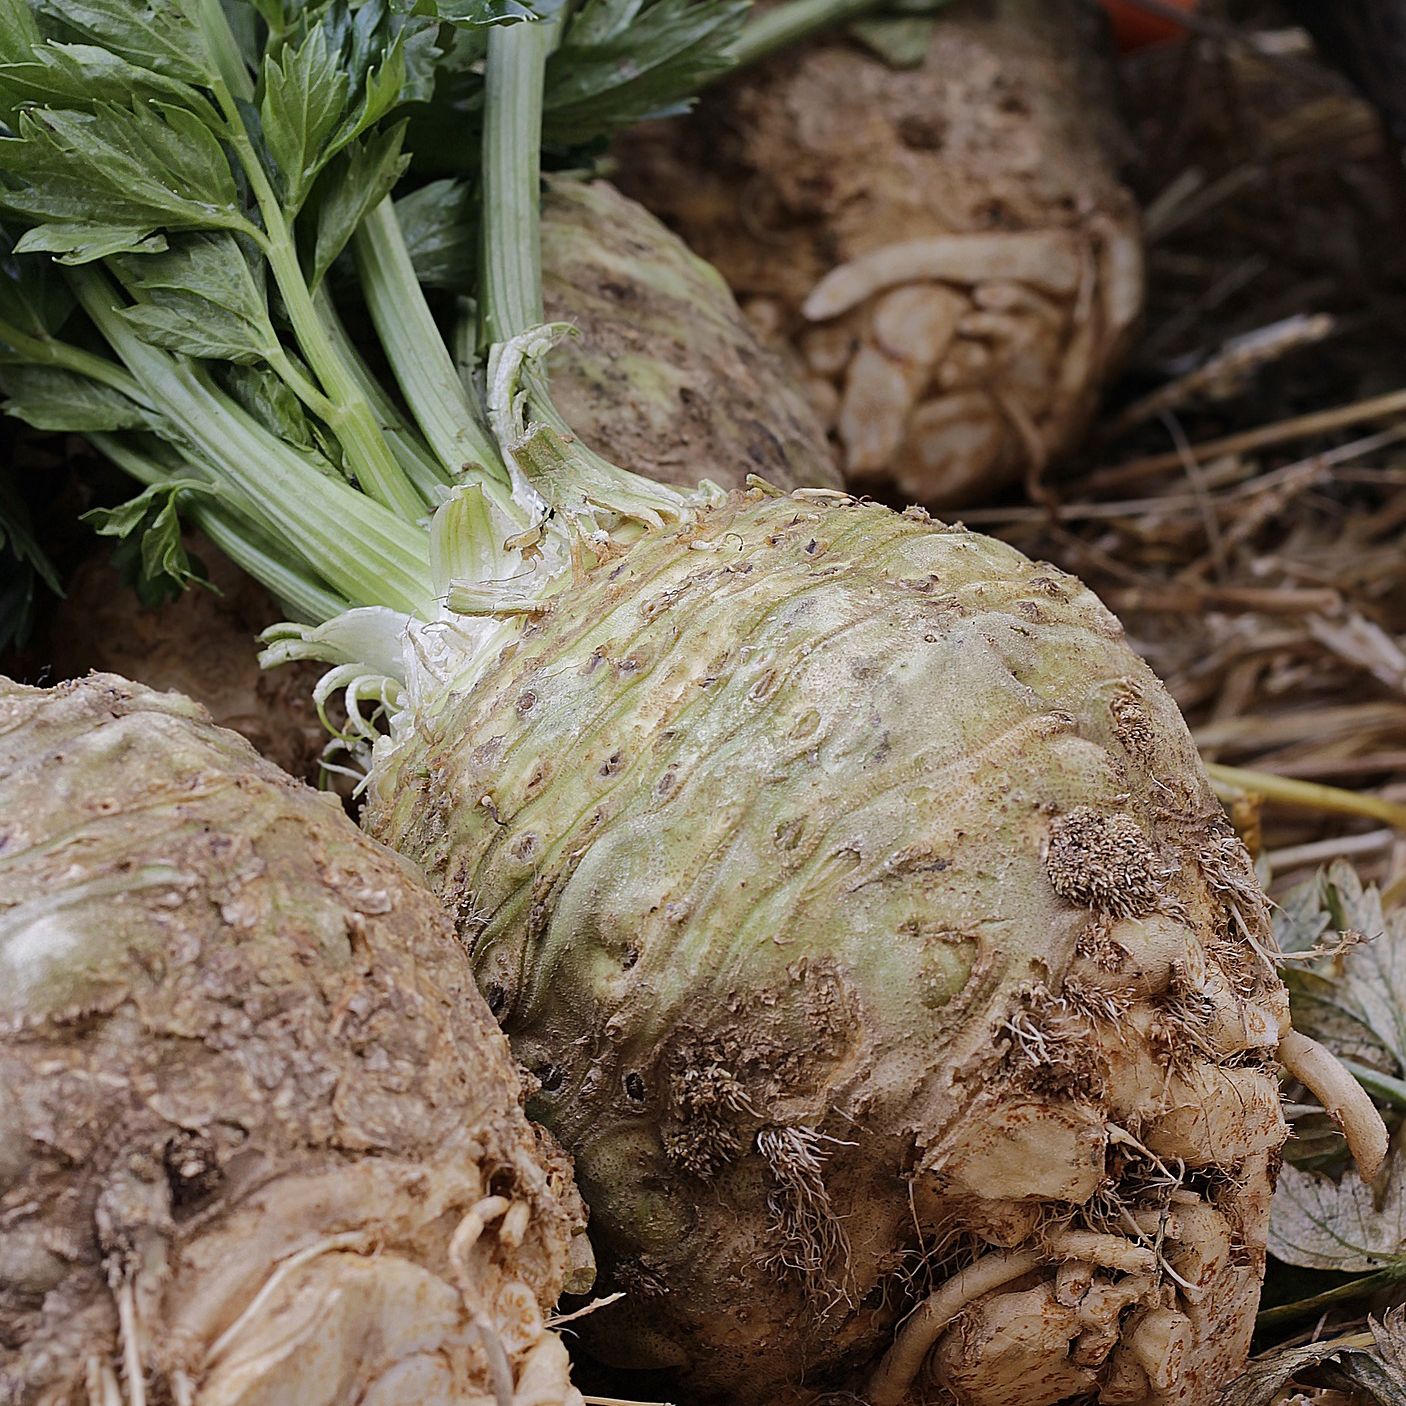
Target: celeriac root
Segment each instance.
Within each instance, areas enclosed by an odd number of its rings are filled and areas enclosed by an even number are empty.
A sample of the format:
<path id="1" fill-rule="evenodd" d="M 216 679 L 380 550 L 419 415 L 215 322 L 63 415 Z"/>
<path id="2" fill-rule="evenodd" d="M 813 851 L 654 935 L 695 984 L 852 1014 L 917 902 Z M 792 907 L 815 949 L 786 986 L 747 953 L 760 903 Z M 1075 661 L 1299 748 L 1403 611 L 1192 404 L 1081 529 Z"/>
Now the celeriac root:
<path id="1" fill-rule="evenodd" d="M 803 367 L 790 349 L 767 345 L 741 311 L 723 279 L 645 208 L 604 182 L 560 179 L 548 183 L 542 210 L 543 279 L 547 318 L 569 322 L 578 332 L 551 353 L 552 396 L 573 431 L 619 464 L 651 478 L 692 487 L 707 478 L 725 488 L 740 488 L 750 472 L 786 487 L 841 484 L 834 456 L 803 391 Z"/>
<path id="2" fill-rule="evenodd" d="M 541 1316 L 589 1255 L 572 1251 L 585 1218 L 560 1153 L 522 1114 L 520 1079 L 445 915 L 400 862 L 365 837 L 332 800 L 290 780 L 188 700 L 98 674 L 49 691 L 0 683 L 0 1179 L 7 1209 L 0 1228 L 0 1401 L 132 1406 L 168 1398 L 181 1406 L 243 1406 L 296 1399 L 303 1406 L 396 1406 L 408 1399 L 445 1406 L 579 1406 L 564 1349 Z"/>
<path id="3" fill-rule="evenodd" d="M 1096 26 L 1072 0 L 954 0 L 934 19 L 926 57 L 917 68 L 898 70 L 839 33 L 773 59 L 705 96 L 695 115 L 628 134 L 620 144 L 620 184 L 679 230 L 693 247 L 722 271 L 762 334 L 800 353 L 815 414 L 831 429 L 849 485 L 888 487 L 932 507 L 979 501 L 1021 474 L 1032 476 L 1078 441 L 1139 314 L 1144 286 L 1141 241 L 1135 205 L 1114 174 L 1119 137 Z"/>
<path id="4" fill-rule="evenodd" d="M 1267 952 L 1272 930 L 1252 864 L 1206 784 L 1184 723 L 1098 603 L 1071 580 L 986 538 L 829 494 L 780 493 L 760 487 L 708 509 L 675 535 L 649 534 L 603 572 L 591 571 L 469 690 L 436 680 L 378 759 L 367 825 L 422 867 L 462 924 L 481 982 L 540 1088 L 532 1104 L 578 1159 L 616 1303 L 580 1321 L 581 1338 L 610 1365 L 665 1371 L 688 1401 L 768 1406 L 792 1391 L 863 1390 L 855 1375 L 894 1346 L 894 1325 L 932 1288 L 938 1296 L 904 1329 L 879 1385 L 925 1370 L 961 1406 L 1049 1406 L 1074 1397 L 1204 1406 L 1245 1360 L 1263 1260 L 1273 1162 L 1286 1135 L 1273 1056 L 1287 995 Z M 981 1294 L 982 1275 L 1030 1272 Z"/>

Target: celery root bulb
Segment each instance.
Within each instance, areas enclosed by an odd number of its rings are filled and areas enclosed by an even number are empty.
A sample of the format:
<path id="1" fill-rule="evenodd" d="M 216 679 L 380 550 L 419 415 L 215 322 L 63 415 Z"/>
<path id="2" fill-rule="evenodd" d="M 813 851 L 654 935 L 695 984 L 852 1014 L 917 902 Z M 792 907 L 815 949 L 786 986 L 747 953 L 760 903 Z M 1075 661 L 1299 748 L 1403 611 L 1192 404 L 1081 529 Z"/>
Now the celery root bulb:
<path id="1" fill-rule="evenodd" d="M 964 1406 L 1044 1406 L 1078 1396 L 1118 1403 L 1208 1403 L 1245 1357 L 1258 1293 L 1273 1172 L 1284 1135 L 1274 1061 L 1288 1011 L 1252 866 L 1217 805 L 1177 709 L 1096 598 L 1076 581 L 991 539 L 851 500 L 751 491 L 640 542 L 580 576 L 510 642 L 470 688 L 421 689 L 379 762 L 367 824 L 422 865 L 470 944 L 481 988 L 540 1087 L 530 1107 L 573 1154 L 607 1288 L 629 1296 L 579 1325 L 595 1353 L 621 1364 L 672 1370 L 683 1399 L 767 1403 L 837 1388 L 881 1404 L 939 1386 Z"/>
<path id="2" fill-rule="evenodd" d="M 647 210 L 604 182 L 559 178 L 549 183 L 542 209 L 543 278 L 548 318 L 573 323 L 579 334 L 552 354 L 553 394 L 570 427 L 588 443 L 607 449 L 615 461 L 652 479 L 691 487 L 707 476 L 726 489 L 743 488 L 747 473 L 756 474 L 784 488 L 841 486 L 824 430 L 802 390 L 800 365 L 789 347 L 766 347 L 743 315 L 722 277 Z"/>
<path id="3" fill-rule="evenodd" d="M 329 799 L 291 781 L 188 701 L 100 675 L 45 691 L 0 681 L 0 1402 L 71 1406 L 147 1400 L 217 1406 L 433 1403 L 437 1406 L 579 1406 L 562 1344 L 542 1323 L 570 1271 L 582 1215 L 565 1160 L 523 1116 L 518 1075 L 441 910 L 400 860 L 365 838 Z"/>
<path id="4" fill-rule="evenodd" d="M 800 350 L 817 412 L 832 429 L 851 488 L 889 487 L 930 506 L 967 505 L 1068 451 L 1086 428 L 1103 381 L 1120 356 L 1142 300 L 1142 254 L 1136 209 L 1114 173 L 1114 112 L 1094 40 L 1079 32 L 1087 16 L 1077 0 L 956 0 L 936 17 L 925 59 L 914 69 L 894 69 L 850 39 L 831 37 L 766 62 L 706 96 L 688 119 L 656 123 L 621 140 L 618 182 L 674 227 L 721 271 L 757 324 Z"/>

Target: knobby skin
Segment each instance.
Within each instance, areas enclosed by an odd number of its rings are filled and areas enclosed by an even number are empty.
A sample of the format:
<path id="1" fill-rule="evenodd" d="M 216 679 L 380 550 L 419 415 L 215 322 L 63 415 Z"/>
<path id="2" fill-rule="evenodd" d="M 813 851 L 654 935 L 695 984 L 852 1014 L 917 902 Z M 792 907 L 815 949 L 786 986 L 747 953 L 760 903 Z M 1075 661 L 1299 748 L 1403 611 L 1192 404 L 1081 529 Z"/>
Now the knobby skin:
<path id="1" fill-rule="evenodd" d="M 749 492 L 586 569 L 466 688 L 428 691 L 380 760 L 367 819 L 371 831 L 422 865 L 470 944 L 482 989 L 540 1087 L 530 1106 L 574 1154 L 607 1289 L 629 1297 L 581 1324 L 593 1351 L 626 1365 L 671 1368 L 691 1398 L 767 1402 L 841 1386 L 894 1402 L 926 1376 L 966 1403 L 1047 1403 L 1091 1393 L 1110 1403 L 1208 1401 L 1245 1357 L 1257 1297 L 1273 1172 L 1284 1135 L 1274 1063 L 1288 1004 L 1271 962 L 1265 904 L 1172 700 L 1126 644 L 1119 624 L 1079 582 L 992 539 L 833 495 Z M 935 1290 L 892 1347 L 896 1323 Z"/>

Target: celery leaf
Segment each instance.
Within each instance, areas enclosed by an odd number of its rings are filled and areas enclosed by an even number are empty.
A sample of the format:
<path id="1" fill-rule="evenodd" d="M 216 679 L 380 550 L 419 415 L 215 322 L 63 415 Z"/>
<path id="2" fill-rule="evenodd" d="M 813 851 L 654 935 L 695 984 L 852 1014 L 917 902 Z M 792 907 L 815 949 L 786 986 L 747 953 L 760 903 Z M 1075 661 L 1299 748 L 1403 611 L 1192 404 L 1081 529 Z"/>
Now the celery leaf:
<path id="1" fill-rule="evenodd" d="M 74 307 L 72 295 L 47 259 L 16 252 L 10 231 L 0 228 L 0 321 L 23 334 L 41 338 L 51 335 L 64 323 Z M 5 344 L 0 330 L 0 349 Z"/>
<path id="2" fill-rule="evenodd" d="M 147 0 L 141 4 L 128 0 L 40 0 L 35 9 L 42 18 L 143 68 L 184 82 L 208 86 L 218 73 L 197 19 L 198 0 Z"/>
<path id="3" fill-rule="evenodd" d="M 150 486 L 134 498 L 114 508 L 91 509 L 82 519 L 92 523 L 98 534 L 119 539 L 113 562 L 127 583 L 133 587 L 144 604 L 153 605 L 177 595 L 190 584 L 210 585 L 198 560 L 190 558 L 182 541 L 177 502 L 184 493 L 213 493 L 211 486 L 198 480 L 179 479 Z"/>
<path id="4" fill-rule="evenodd" d="M 311 183 L 327 158 L 324 148 L 343 117 L 349 97 L 350 79 L 342 67 L 343 55 L 332 42 L 326 28 L 319 24 L 308 33 L 301 44 L 285 49 L 281 56 L 270 55 L 264 66 L 263 97 L 259 112 L 264 140 L 283 178 L 285 203 L 292 211 L 300 207 Z"/>
<path id="5" fill-rule="evenodd" d="M 310 453 L 316 451 L 317 444 L 309 419 L 297 397 L 276 374 L 264 367 L 239 366 L 229 368 L 221 378 L 221 384 L 247 412 L 272 433 L 296 449 Z M 318 463 L 319 470 L 331 473 L 331 466 Z"/>
<path id="6" fill-rule="evenodd" d="M 354 142 L 336 157 L 319 183 L 316 233 L 309 284 L 316 286 L 348 243 L 361 221 L 391 190 L 410 162 L 402 150 L 405 128 L 404 122 Z"/>
<path id="7" fill-rule="evenodd" d="M 476 283 L 477 244 L 475 234 L 475 209 L 470 186 L 456 179 L 441 179 L 427 184 L 396 201 L 395 208 L 398 222 L 417 277 L 424 286 L 470 292 Z"/>
<path id="8" fill-rule="evenodd" d="M 1406 1310 L 1398 1306 L 1388 1311 L 1381 1320 L 1368 1318 L 1368 1333 L 1321 1339 L 1305 1344 L 1277 1348 L 1254 1359 L 1240 1376 L 1227 1384 L 1220 1398 L 1221 1406 L 1270 1406 L 1274 1402 L 1299 1397 L 1289 1389 L 1307 1372 L 1315 1375 L 1302 1385 L 1327 1385 L 1345 1389 L 1351 1399 L 1377 1406 L 1406 1406 Z M 1302 1396 L 1310 1400 L 1318 1393 L 1307 1390 Z"/>
<path id="9" fill-rule="evenodd" d="M 731 67 L 730 50 L 750 6 L 743 0 L 586 0 L 568 27 L 562 43 L 548 61 L 544 107 L 544 141 L 572 147 L 592 142 L 636 121 L 681 111 L 704 84 Z"/>
<path id="10" fill-rule="evenodd" d="M 164 234 L 144 228 L 75 221 L 60 221 L 35 226 L 26 232 L 17 246 L 19 252 L 27 254 L 51 253 L 60 264 L 75 266 L 106 258 L 114 254 L 148 254 L 161 252 L 169 247 Z"/>
<path id="11" fill-rule="evenodd" d="M 0 373 L 0 384 L 8 394 L 2 410 L 40 430 L 59 432 L 99 432 L 148 427 L 150 417 L 143 408 L 116 390 L 64 369 L 40 365 L 5 366 Z"/>
<path id="12" fill-rule="evenodd" d="M 121 261 L 118 266 L 128 287 L 147 295 L 120 314 L 150 343 L 191 356 L 222 359 L 238 363 L 253 363 L 274 358 L 281 349 L 270 320 L 261 267 L 256 274 L 234 237 L 226 233 L 190 235 L 166 253 Z"/>
<path id="13" fill-rule="evenodd" d="M 9 119 L 24 102 L 89 110 L 98 102 L 128 103 L 135 90 L 214 120 L 215 114 L 207 100 L 190 85 L 158 75 L 102 48 L 90 45 L 52 43 L 35 47 L 23 60 L 0 65 L 0 109 Z"/>
<path id="14" fill-rule="evenodd" d="M 527 3 L 523 0 L 440 0 L 437 8 L 440 18 L 461 25 L 479 27 L 539 18 L 548 18 L 561 10 L 561 0 L 541 0 L 536 3 Z"/>
<path id="15" fill-rule="evenodd" d="M 1384 1186 L 1366 1185 L 1350 1171 L 1339 1180 L 1287 1164 L 1281 1170 L 1272 1206 L 1268 1248 L 1280 1261 L 1306 1268 L 1357 1274 L 1374 1272 L 1406 1261 L 1406 1167 L 1398 1154 L 1390 1158 Z"/>
<path id="16" fill-rule="evenodd" d="M 1292 996 L 1294 1027 L 1320 1041 L 1339 1055 L 1393 1074 L 1406 1074 L 1406 910 L 1384 915 L 1377 889 L 1363 885 L 1350 865 L 1340 860 L 1302 889 L 1286 897 L 1284 913 L 1298 917 L 1293 926 L 1282 919 L 1276 931 L 1283 950 L 1303 952 L 1318 938 L 1305 939 L 1320 920 L 1319 934 L 1340 931 L 1354 940 L 1328 955 L 1288 967 L 1285 977 Z"/>
<path id="17" fill-rule="evenodd" d="M 92 113 L 60 108 L 19 114 L 16 137 L 0 139 L 0 168 L 25 182 L 0 192 L 0 201 L 6 208 L 37 220 L 146 229 L 242 227 L 245 223 L 236 206 L 238 194 L 228 159 L 213 132 L 189 110 L 137 100 L 130 109 L 111 103 L 96 104 Z"/>

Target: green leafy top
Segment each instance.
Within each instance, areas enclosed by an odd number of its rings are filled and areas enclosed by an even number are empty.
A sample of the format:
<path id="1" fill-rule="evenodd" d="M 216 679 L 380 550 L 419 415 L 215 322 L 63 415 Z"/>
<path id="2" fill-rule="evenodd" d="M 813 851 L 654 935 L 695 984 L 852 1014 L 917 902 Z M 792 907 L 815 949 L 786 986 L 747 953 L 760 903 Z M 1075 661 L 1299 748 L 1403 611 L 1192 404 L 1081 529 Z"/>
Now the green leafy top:
<path id="1" fill-rule="evenodd" d="M 622 128 L 638 121 L 685 111 L 700 88 L 729 70 L 750 0 L 585 0 L 575 7 L 539 0 L 537 15 L 562 20 L 557 42 L 547 61 L 542 106 L 542 138 L 559 163 L 570 166 Z M 484 100 L 482 68 L 487 45 L 486 27 L 513 18 L 527 8 L 513 0 L 440 0 L 440 14 L 474 26 L 458 30 L 439 65 L 434 103 L 412 117 L 412 141 L 419 170 L 469 175 L 477 165 Z"/>
<path id="2" fill-rule="evenodd" d="M 513 207 L 513 190 L 494 195 L 479 152 L 496 151 L 499 185 L 522 186 L 542 132 L 563 151 L 588 145 L 642 115 L 677 109 L 700 84 L 726 68 L 746 0 L 537 0 L 30 0 L 0 0 L 0 216 L 6 224 L 0 270 L 0 375 L 10 411 L 39 427 L 88 433 L 144 486 L 131 508 L 102 519 L 103 530 L 131 537 L 160 590 L 193 574 L 169 549 L 178 505 L 275 591 L 298 619 L 319 620 L 361 603 L 430 618 L 443 607 L 424 532 L 427 519 L 459 486 L 478 486 L 496 534 L 526 532 L 549 506 L 491 429 L 484 362 L 461 378 L 388 198 L 407 171 L 407 121 L 433 111 L 457 176 L 456 212 L 485 245 L 471 261 L 454 241 L 458 289 L 475 297 L 482 331 L 529 330 L 503 311 L 536 259 L 532 224 L 508 229 L 497 207 Z M 536 110 L 497 122 L 509 145 L 488 142 L 495 33 L 541 31 Z M 588 499 L 614 491 L 635 510 L 643 499 L 618 472 L 581 449 L 566 454 L 592 484 Z M 552 419 L 540 375 L 523 363 L 537 413 Z M 355 280 L 327 275 L 354 250 Z M 347 322 L 369 323 L 379 347 L 373 352 Z M 477 268 L 500 271 L 479 289 Z"/>
<path id="3" fill-rule="evenodd" d="M 730 67 L 729 48 L 740 32 L 748 0 L 718 0 L 704 5 L 688 0 L 588 0 L 577 12 L 547 64 L 542 137 L 551 145 L 568 148 L 606 137 L 629 123 L 682 111 L 696 91 Z"/>

